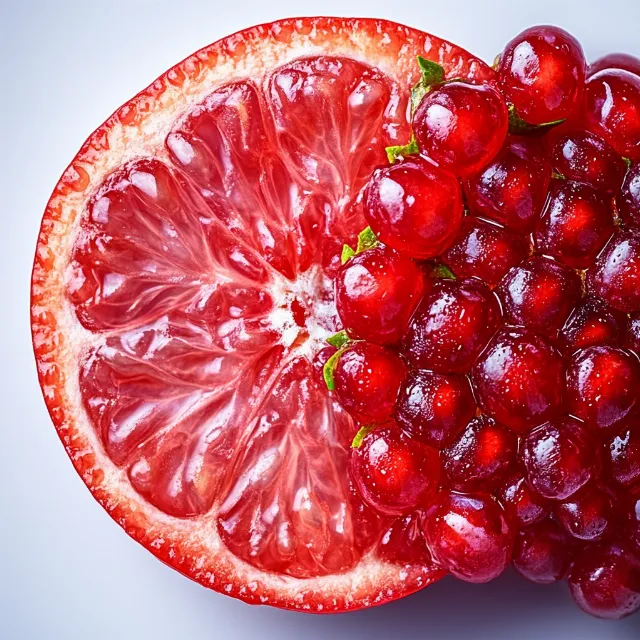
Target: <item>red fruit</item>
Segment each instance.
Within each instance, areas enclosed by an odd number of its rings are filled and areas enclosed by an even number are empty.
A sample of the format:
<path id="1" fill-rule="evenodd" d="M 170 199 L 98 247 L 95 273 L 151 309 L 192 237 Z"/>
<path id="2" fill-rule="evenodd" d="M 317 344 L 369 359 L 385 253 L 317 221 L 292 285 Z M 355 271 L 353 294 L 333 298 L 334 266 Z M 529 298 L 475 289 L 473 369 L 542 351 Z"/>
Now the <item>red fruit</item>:
<path id="1" fill-rule="evenodd" d="M 632 227 L 640 228 L 640 161 L 629 170 L 624 180 L 617 202 L 619 211 L 623 221 L 628 225 Z"/>
<path id="2" fill-rule="evenodd" d="M 522 475 L 514 472 L 498 490 L 497 495 L 507 515 L 515 524 L 517 529 L 529 526 L 545 519 L 549 512 L 549 508 L 544 499 L 533 492 Z"/>
<path id="3" fill-rule="evenodd" d="M 567 32 L 557 27 L 549 26 L 537 26 L 525 30 L 508 43 L 500 59 L 498 70 L 501 88 L 508 102 L 513 104 L 519 116 L 530 124 L 542 124 L 566 118 L 577 108 L 581 100 L 586 66 L 582 48 L 577 40 Z"/>
<path id="4" fill-rule="evenodd" d="M 500 312 L 498 301 L 485 284 L 475 280 L 439 280 L 425 296 L 410 324 L 409 328 L 402 342 L 402 351 L 414 367 L 446 372 L 467 372 L 471 366 L 499 326 L 500 320 Z"/>
<path id="5" fill-rule="evenodd" d="M 513 532 L 499 504 L 490 496 L 486 494 L 465 495 L 442 491 L 426 513 L 424 527 L 426 538 L 434 560 L 453 575 L 465 581 L 476 583 L 485 583 L 499 576 L 510 562 L 513 542 Z"/>
<path id="6" fill-rule="evenodd" d="M 626 341 L 626 346 L 640 357 L 640 312 L 630 314 L 628 321 Z"/>
<path id="7" fill-rule="evenodd" d="M 632 562 L 631 553 L 625 546 L 602 543 L 598 545 L 585 547 L 576 559 L 568 576 L 568 582 L 571 593 L 578 606 L 586 612 L 596 617 L 608 619 L 618 619 L 632 614 L 640 609 L 640 569 L 637 563 Z"/>
<path id="8" fill-rule="evenodd" d="M 465 377 L 454 375 L 444 375 L 428 371 L 416 371 L 407 378 L 398 396 L 395 412 L 395 418 L 400 427 L 408 434 L 427 444 L 439 449 L 445 446 L 455 438 L 476 413 L 476 407 L 469 382 Z"/>
<path id="9" fill-rule="evenodd" d="M 356 487 L 363 499 L 377 512 L 390 515 L 404 515 L 421 508 L 426 508 L 437 492 L 440 475 L 440 463 L 436 450 L 408 437 L 394 423 L 377 428 L 368 434 L 358 448 L 351 449 L 350 472 Z"/>
<path id="10" fill-rule="evenodd" d="M 567 181 L 558 181 L 552 187 L 550 197 L 542 217 L 537 224 L 534 238 L 536 249 L 542 253 L 550 255 L 572 267 L 580 269 L 589 267 L 615 230 L 612 198 L 588 185 L 583 183 Z"/>
<path id="11" fill-rule="evenodd" d="M 552 168 L 539 143 L 531 138 L 508 137 L 507 142 L 497 158 L 481 172 L 469 178 L 466 183 L 467 200 L 472 213 L 488 217 L 501 223 L 517 232 L 528 233 L 533 229 L 546 201 L 552 172 Z"/>
<path id="12" fill-rule="evenodd" d="M 389 247 L 379 245 L 352 258 L 343 265 L 336 277 L 336 302 L 339 315 L 346 330 L 351 337 L 381 344 L 393 343 L 399 340 L 405 332 L 411 317 L 423 294 L 424 282 L 423 272 L 413 261 L 401 255 Z"/>
<path id="13" fill-rule="evenodd" d="M 493 339 L 472 370 L 472 381 L 477 401 L 482 409 L 497 421 L 520 433 L 544 422 L 558 413 L 563 399 L 565 367 L 560 353 L 541 337 L 527 330 L 504 329 Z"/>
<path id="14" fill-rule="evenodd" d="M 558 523 L 574 538 L 587 541 L 596 541 L 601 540 L 607 535 L 612 533 L 618 523 L 616 522 L 617 514 L 615 496 L 609 488 L 601 483 L 595 482 L 587 485 L 567 500 L 555 506 L 554 514 Z"/>
<path id="15" fill-rule="evenodd" d="M 619 484 L 627 487 L 640 483 L 640 415 L 636 414 L 630 418 L 622 429 L 608 441 L 604 459 L 608 477 Z"/>
<path id="16" fill-rule="evenodd" d="M 632 313 L 640 310 L 640 231 L 628 230 L 616 233 L 600 255 L 593 268 L 589 270 L 587 282 L 590 289 L 611 306 L 625 313 Z"/>
<path id="17" fill-rule="evenodd" d="M 331 356 L 335 354 L 336 348 L 332 346 L 326 346 L 316 353 L 313 360 L 314 375 L 315 379 L 318 384 L 325 385 L 324 375 L 323 374 L 324 366 Z"/>
<path id="18" fill-rule="evenodd" d="M 384 422 L 390 420 L 398 393 L 407 373 L 405 363 L 396 352 L 372 343 L 357 342 L 345 350 L 339 357 L 334 372 L 335 393 L 342 407 L 347 410 L 356 421 L 366 424 Z"/>
<path id="19" fill-rule="evenodd" d="M 630 547 L 636 556 L 636 559 L 640 560 L 640 486 L 636 486 L 631 492 L 628 498 L 628 513 L 626 531 Z"/>
<path id="20" fill-rule="evenodd" d="M 622 69 L 640 76 L 640 59 L 634 56 L 624 53 L 612 53 L 599 58 L 588 67 L 588 78 L 605 69 Z"/>
<path id="21" fill-rule="evenodd" d="M 640 384 L 640 362 L 635 355 L 623 349 L 607 346 L 594 346 L 579 351 L 572 355 L 567 372 L 567 406 L 570 413 L 580 418 L 593 428 L 608 428 L 624 419 L 638 403 Z"/>
<path id="22" fill-rule="evenodd" d="M 627 71 L 616 69 L 607 69 L 599 72 L 589 78 L 585 88 L 585 117 L 588 128 L 603 138 L 621 155 L 635 160 L 640 157 L 640 77 Z"/>
<path id="23" fill-rule="evenodd" d="M 452 242 L 459 228 L 463 213 L 462 198 L 459 184 L 455 177 L 419 157 L 411 157 L 405 161 L 375 170 L 367 188 L 365 198 L 365 216 L 379 239 L 403 254 L 416 259 L 432 258 L 443 252 Z"/>
<path id="24" fill-rule="evenodd" d="M 503 312 L 508 323 L 529 328 L 534 331 L 554 338 L 581 297 L 582 284 L 578 275 L 571 269 L 546 257 L 534 256 L 509 271 L 497 288 L 496 292 L 502 303 Z"/>
<path id="25" fill-rule="evenodd" d="M 413 117 L 413 126 L 417 142 L 422 152 L 444 169 L 458 176 L 463 176 L 479 170 L 488 164 L 496 155 L 504 143 L 508 128 L 508 112 L 503 97 L 490 85 L 475 85 L 459 81 L 447 83 L 432 91 L 424 97 Z"/>
<path id="26" fill-rule="evenodd" d="M 461 228 L 453 244 L 443 256 L 446 263 L 457 276 L 465 278 L 474 277 L 481 279 L 488 285 L 493 286 L 497 284 L 509 269 L 526 258 L 529 252 L 529 244 L 525 239 L 502 227 L 468 215 L 463 219 Z"/>
<path id="27" fill-rule="evenodd" d="M 520 453 L 527 480 L 533 489 L 545 498 L 557 500 L 566 500 L 599 474 L 601 462 L 598 448 L 590 435 L 579 422 L 571 418 L 562 418 L 542 425 L 529 432 L 521 442 Z"/>
<path id="28" fill-rule="evenodd" d="M 603 302 L 596 298 L 587 298 L 576 307 L 561 330 L 561 339 L 566 350 L 569 353 L 591 346 L 602 345 L 619 346 L 622 342 L 626 320 L 623 314 L 609 307 Z"/>
<path id="29" fill-rule="evenodd" d="M 465 492 L 484 491 L 491 492 L 498 484 L 504 480 L 515 460 L 518 445 L 517 438 L 513 432 L 484 416 L 479 416 L 470 422 L 466 429 L 443 452 L 443 465 L 448 485 L 453 489 Z"/>
<path id="30" fill-rule="evenodd" d="M 533 582 L 541 584 L 551 584 L 564 578 L 569 568 L 573 549 L 570 538 L 557 524 L 550 520 L 546 520 L 535 525 L 519 531 L 515 539 L 513 555 L 513 567 L 524 577 Z"/>
<path id="31" fill-rule="evenodd" d="M 401 518 L 394 518 L 389 527 L 381 536 L 377 549 L 380 558 L 396 564 L 412 564 L 431 565 L 433 561 L 422 529 L 421 522 L 421 512 L 415 512 Z"/>

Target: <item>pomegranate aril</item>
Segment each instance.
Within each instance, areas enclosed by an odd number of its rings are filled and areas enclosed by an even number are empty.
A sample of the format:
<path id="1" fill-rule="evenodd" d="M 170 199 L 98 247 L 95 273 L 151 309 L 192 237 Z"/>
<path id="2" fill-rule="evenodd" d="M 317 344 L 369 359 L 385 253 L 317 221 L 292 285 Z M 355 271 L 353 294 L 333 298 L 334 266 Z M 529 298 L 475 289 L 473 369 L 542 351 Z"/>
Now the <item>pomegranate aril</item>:
<path id="1" fill-rule="evenodd" d="M 575 351 L 592 346 L 601 345 L 619 346 L 622 342 L 626 320 L 624 314 L 609 307 L 603 302 L 596 298 L 587 298 L 576 307 L 561 330 L 561 340 L 565 349 L 569 354 Z"/>
<path id="2" fill-rule="evenodd" d="M 604 457 L 605 469 L 609 478 L 620 485 L 627 487 L 640 483 L 640 413 L 637 413 L 627 420 L 623 428 L 613 437 L 608 441 Z"/>
<path id="3" fill-rule="evenodd" d="M 612 53 L 604 56 L 591 63 L 588 68 L 588 78 L 605 69 L 622 69 L 640 76 L 640 59 L 634 56 L 624 53 Z"/>
<path id="4" fill-rule="evenodd" d="M 640 162 L 638 162 L 630 168 L 625 178 L 617 200 L 618 208 L 621 217 L 625 224 L 635 228 L 640 228 Z"/>
<path id="5" fill-rule="evenodd" d="M 636 485 L 630 492 L 628 496 L 625 496 L 627 507 L 626 535 L 631 550 L 634 554 L 636 559 L 640 563 L 640 485 Z"/>
<path id="6" fill-rule="evenodd" d="M 417 142 L 422 152 L 441 167 L 458 176 L 464 176 L 477 171 L 488 164 L 496 155 L 504 143 L 508 129 L 508 112 L 503 97 L 490 85 L 475 85 L 453 80 L 429 92 L 422 100 L 413 117 L 413 127 Z"/>
<path id="7" fill-rule="evenodd" d="M 422 513 L 417 511 L 406 516 L 394 519 L 387 530 L 383 532 L 377 547 L 378 556 L 382 559 L 397 564 L 416 564 L 429 565 L 433 563 L 422 528 Z"/>
<path id="8" fill-rule="evenodd" d="M 398 425 L 409 435 L 427 444 L 439 449 L 445 446 L 460 433 L 475 414 L 476 407 L 469 382 L 465 377 L 451 374 L 445 375 L 429 371 L 417 371 L 409 375 L 399 393 L 394 414 Z"/>
<path id="9" fill-rule="evenodd" d="M 517 472 L 508 478 L 498 490 L 496 494 L 509 518 L 515 523 L 518 529 L 535 524 L 543 520 L 549 515 L 550 509 L 545 499 L 533 492 L 524 477 Z"/>
<path id="10" fill-rule="evenodd" d="M 316 353 L 313 359 L 314 378 L 320 385 L 325 385 L 324 372 L 324 367 L 329 359 L 336 353 L 337 349 L 332 346 L 326 346 Z"/>
<path id="11" fill-rule="evenodd" d="M 640 312 L 629 314 L 625 346 L 636 354 L 640 359 Z"/>

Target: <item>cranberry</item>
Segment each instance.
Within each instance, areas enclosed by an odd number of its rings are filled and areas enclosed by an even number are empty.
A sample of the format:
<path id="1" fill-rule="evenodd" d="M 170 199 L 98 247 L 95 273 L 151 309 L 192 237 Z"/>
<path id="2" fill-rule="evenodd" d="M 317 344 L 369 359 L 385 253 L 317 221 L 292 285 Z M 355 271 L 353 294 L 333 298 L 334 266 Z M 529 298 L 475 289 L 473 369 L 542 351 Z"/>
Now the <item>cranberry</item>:
<path id="1" fill-rule="evenodd" d="M 618 208 L 623 221 L 628 225 L 636 228 L 640 227 L 640 162 L 634 165 L 627 173 L 618 198 Z"/>
<path id="2" fill-rule="evenodd" d="M 508 113 L 504 98 L 490 85 L 474 85 L 461 81 L 454 81 L 442 85 L 425 96 L 417 109 L 413 118 L 413 126 L 417 142 L 422 152 L 439 165 L 458 176 L 466 175 L 479 170 L 490 162 L 496 155 L 504 143 L 508 129 Z"/>
<path id="3" fill-rule="evenodd" d="M 573 549 L 570 538 L 552 520 L 546 520 L 518 532 L 515 540 L 513 556 L 513 566 L 521 575 L 533 582 L 541 584 L 551 584 L 564 578 L 569 568 Z"/>
<path id="4" fill-rule="evenodd" d="M 611 192 L 618 191 L 627 170 L 626 164 L 620 156 L 606 141 L 592 133 L 582 130 L 573 130 L 562 134 L 555 138 L 552 153 L 552 159 L 555 169 L 567 179 L 588 184 L 597 189 Z"/>
<path id="5" fill-rule="evenodd" d="M 363 423 L 378 423 L 388 421 L 391 416 L 399 390 L 407 373 L 405 363 L 396 352 L 372 343 L 356 342 L 345 350 L 339 357 L 334 372 L 335 393 L 340 403 L 352 416 L 356 420 Z"/>
<path id="6" fill-rule="evenodd" d="M 614 230 L 613 199 L 602 192 L 596 190 L 587 184 L 568 181 L 560 181 L 552 186 L 550 197 L 543 215 L 537 224 L 535 236 L 535 246 L 541 252 L 550 255 L 575 268 L 586 268 L 591 265 L 602 248 L 613 234 Z"/>
<path id="7" fill-rule="evenodd" d="M 475 491 L 492 491 L 506 476 L 514 462 L 517 450 L 517 438 L 513 432 L 483 415 L 471 421 L 467 427 L 452 444 L 443 451 L 443 467 L 450 487 L 464 492 Z"/>
<path id="8" fill-rule="evenodd" d="M 514 330 L 504 329 L 493 339 L 474 367 L 472 373 L 472 380 L 477 399 L 481 408 L 499 422 L 518 432 L 523 432 L 549 419 L 559 411 L 563 399 L 565 370 L 561 355 L 541 337 L 527 330 Z"/>
<path id="9" fill-rule="evenodd" d="M 626 346 L 634 352 L 640 358 L 640 312 L 637 312 L 629 315 L 626 340 Z"/>
<path id="10" fill-rule="evenodd" d="M 549 513 L 549 509 L 543 498 L 533 492 L 522 475 L 515 473 L 510 476 L 503 484 L 498 491 L 497 494 L 505 511 L 509 517 L 516 525 L 518 529 L 532 525 L 545 519 Z"/>
<path id="11" fill-rule="evenodd" d="M 331 356 L 335 354 L 337 348 L 330 346 L 326 346 L 316 353 L 312 363 L 316 382 L 323 386 L 325 385 L 324 375 L 323 374 L 324 366 Z"/>
<path id="12" fill-rule="evenodd" d="M 381 537 L 377 549 L 379 558 L 395 564 L 414 564 L 429 565 L 433 563 L 421 526 L 421 515 L 418 511 L 401 518 L 395 518 Z"/>
<path id="13" fill-rule="evenodd" d="M 614 308 L 627 313 L 632 313 L 640 310 L 640 231 L 628 231 L 616 233 L 598 258 L 595 265 L 588 273 L 588 287 Z"/>
<path id="14" fill-rule="evenodd" d="M 513 532 L 502 509 L 492 497 L 486 494 L 465 495 L 442 491 L 426 513 L 424 529 L 428 544 L 435 561 L 455 576 L 463 580 L 476 583 L 488 582 L 501 574 L 510 561 L 513 542 Z"/>
<path id="15" fill-rule="evenodd" d="M 395 411 L 395 419 L 405 432 L 423 442 L 439 449 L 446 445 L 461 432 L 475 414 L 476 407 L 468 380 L 464 377 L 456 375 L 444 375 L 428 371 L 417 371 L 408 377 L 399 394 Z"/>
<path id="16" fill-rule="evenodd" d="M 603 345 L 619 346 L 624 332 L 626 318 L 623 314 L 609 307 L 600 300 L 593 298 L 587 298 L 576 307 L 561 330 L 561 338 L 566 349 L 570 353 L 590 346 Z"/>
<path id="17" fill-rule="evenodd" d="M 640 483 L 640 414 L 635 414 L 616 435 L 609 440 L 605 456 L 605 462 L 609 477 L 619 484 L 627 487 Z"/>
<path id="18" fill-rule="evenodd" d="M 402 351 L 416 368 L 432 369 L 442 373 L 468 371 L 475 360 L 497 329 L 500 322 L 500 312 L 498 301 L 485 284 L 475 280 L 439 280 L 425 296 L 410 324 L 409 328 L 402 342 Z"/>
<path id="19" fill-rule="evenodd" d="M 512 324 L 526 327 L 539 333 L 554 337 L 563 325 L 573 308 L 580 299 L 582 286 L 579 276 L 571 269 L 548 258 L 540 256 L 534 256 L 510 270 L 498 287 L 496 291 L 501 301 L 505 319 Z"/>
<path id="20" fill-rule="evenodd" d="M 581 46 L 575 38 L 561 28 L 550 26 L 536 26 L 524 31 L 508 43 L 501 57 L 498 69 L 500 84 L 507 101 L 513 104 L 520 117 L 532 124 L 541 124 L 566 118 L 574 111 L 581 100 L 586 66 L 584 55 Z"/>
<path id="21" fill-rule="evenodd" d="M 510 137 L 497 158 L 481 172 L 469 178 L 465 185 L 470 209 L 473 213 L 486 216 L 499 222 L 519 233 L 527 233 L 532 230 L 545 204 L 552 173 L 552 168 L 539 143 L 533 139 Z"/>
<path id="22" fill-rule="evenodd" d="M 621 155 L 637 160 L 640 150 L 640 77 L 627 71 L 616 69 L 608 69 L 597 73 L 588 79 L 585 90 L 585 116 L 589 129 L 602 137 Z"/>
<path id="23" fill-rule="evenodd" d="M 631 559 L 631 554 L 629 550 L 617 544 L 602 544 L 586 547 L 576 559 L 569 574 L 568 582 L 572 596 L 578 605 L 586 612 L 597 617 L 609 619 L 618 619 L 629 615 L 640 609 L 640 568 Z"/>
<path id="24" fill-rule="evenodd" d="M 463 211 L 461 190 L 458 182 L 453 175 L 445 172 L 422 158 L 414 157 L 403 162 L 376 170 L 367 187 L 365 198 L 365 215 L 374 232 L 381 241 L 407 256 L 418 259 L 427 259 L 438 255 L 452 243 L 461 223 Z"/>
<path id="25" fill-rule="evenodd" d="M 437 451 L 408 437 L 393 423 L 378 428 L 366 435 L 361 445 L 357 448 L 351 449 L 350 468 L 351 477 L 364 500 L 375 510 L 383 514 L 402 515 L 427 506 L 436 494 L 440 476 L 440 464 Z"/>
<path id="26" fill-rule="evenodd" d="M 386 344 L 398 341 L 404 333 L 413 314 L 423 294 L 424 278 L 422 270 L 411 260 L 402 256 L 389 247 L 379 245 L 353 257 L 342 266 L 336 277 L 336 300 L 338 312 L 344 327 L 352 338 L 368 340 L 375 343 Z"/>
<path id="27" fill-rule="evenodd" d="M 613 53 L 602 57 L 591 64 L 588 69 L 588 75 L 589 77 L 605 69 L 622 69 L 640 76 L 640 59 L 634 56 L 624 53 Z"/>
<path id="28" fill-rule="evenodd" d="M 444 255 L 444 261 L 458 277 L 477 277 L 491 286 L 496 285 L 509 269 L 525 259 L 529 252 L 529 244 L 525 239 L 508 230 L 499 226 L 468 215 L 463 220 L 461 229 L 453 244 Z"/>
<path id="29" fill-rule="evenodd" d="M 521 443 L 521 457 L 527 479 L 533 489 L 546 498 L 558 500 L 564 500 L 571 496 L 599 474 L 601 461 L 596 444 L 580 423 L 572 418 L 562 418 L 537 427 L 527 434 Z"/>
<path id="30" fill-rule="evenodd" d="M 578 351 L 572 356 L 567 373 L 567 405 L 569 412 L 585 421 L 589 426 L 597 428 L 607 428 L 624 419 L 637 404 L 640 386 L 640 362 L 636 356 L 625 350 L 608 346 L 594 346 Z"/>
<path id="31" fill-rule="evenodd" d="M 559 524 L 573 537 L 581 540 L 590 541 L 601 540 L 607 534 L 611 533 L 615 525 L 616 511 L 615 497 L 612 491 L 600 482 L 589 484 L 567 500 L 555 506 L 554 513 Z"/>

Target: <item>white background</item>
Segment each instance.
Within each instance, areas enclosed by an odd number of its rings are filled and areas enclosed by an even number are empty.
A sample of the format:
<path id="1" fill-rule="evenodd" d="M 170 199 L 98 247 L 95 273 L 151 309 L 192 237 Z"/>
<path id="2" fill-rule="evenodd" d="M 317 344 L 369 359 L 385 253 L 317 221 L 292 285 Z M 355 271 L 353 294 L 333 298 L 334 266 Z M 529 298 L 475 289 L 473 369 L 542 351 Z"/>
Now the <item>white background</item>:
<path id="1" fill-rule="evenodd" d="M 515 33 L 534 23 L 557 23 L 578 36 L 591 59 L 614 49 L 640 55 L 640 2 L 636 0 L 575 1 L 517 0 L 494 2 L 443 0 L 298 0 L 208 0 L 111 0 L 57 1 L 0 0 L 0 409 L 0 637 L 4 640 L 218 639 L 376 639 L 401 638 L 445 640 L 466 639 L 640 639 L 640 616 L 612 624 L 586 617 L 572 605 L 563 586 L 536 587 L 510 574 L 487 586 L 471 586 L 448 579 L 412 597 L 376 610 L 322 618 L 264 608 L 252 608 L 200 587 L 161 564 L 124 534 L 92 499 L 66 457 L 48 417 L 37 384 L 30 343 L 28 313 L 29 277 L 40 217 L 54 184 L 87 135 L 121 104 L 174 63 L 212 41 L 253 24 L 296 15 L 344 15 L 386 17 L 450 39 L 489 61 Z"/>

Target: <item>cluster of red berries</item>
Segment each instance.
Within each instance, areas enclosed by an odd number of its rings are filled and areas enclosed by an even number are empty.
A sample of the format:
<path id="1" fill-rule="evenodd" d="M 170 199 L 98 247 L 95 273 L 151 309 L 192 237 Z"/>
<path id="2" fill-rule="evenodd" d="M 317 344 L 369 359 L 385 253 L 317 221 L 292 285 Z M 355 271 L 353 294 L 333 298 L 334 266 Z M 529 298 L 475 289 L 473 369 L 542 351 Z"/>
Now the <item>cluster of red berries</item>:
<path id="1" fill-rule="evenodd" d="M 350 474 L 362 498 L 376 512 L 410 521 L 421 552 L 458 578 L 481 583 L 497 577 L 510 562 L 526 579 L 545 584 L 566 578 L 578 606 L 599 617 L 619 618 L 640 609 L 640 74 L 640 61 L 624 56 L 609 57 L 587 68 L 580 44 L 560 28 L 538 27 L 527 30 L 510 42 L 496 63 L 497 82 L 480 85 L 445 78 L 436 64 L 420 59 L 424 79 L 414 90 L 413 139 L 407 147 L 391 149 L 392 165 L 375 170 L 364 192 L 365 215 L 371 227 L 361 236 L 358 251 L 347 249 L 335 283 L 337 309 L 344 328 L 318 356 L 328 387 L 360 426 L 351 451 Z"/>

